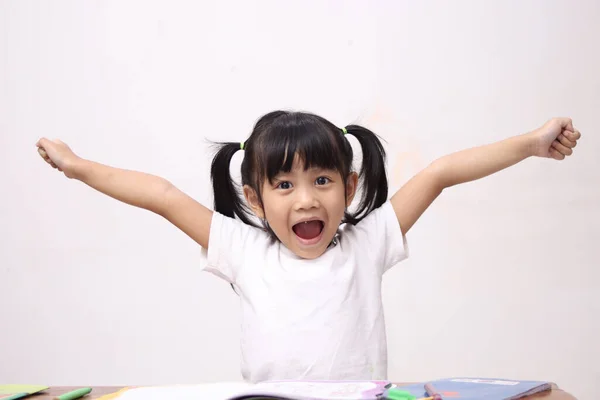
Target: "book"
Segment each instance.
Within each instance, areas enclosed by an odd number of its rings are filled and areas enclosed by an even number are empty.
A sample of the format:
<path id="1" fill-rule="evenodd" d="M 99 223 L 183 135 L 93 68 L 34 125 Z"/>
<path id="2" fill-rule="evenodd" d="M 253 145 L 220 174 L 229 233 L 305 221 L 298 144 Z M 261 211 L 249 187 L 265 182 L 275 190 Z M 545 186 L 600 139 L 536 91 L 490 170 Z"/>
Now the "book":
<path id="1" fill-rule="evenodd" d="M 431 381 L 430 382 L 441 395 L 444 399 L 448 398 L 466 400 L 514 400 L 552 389 L 552 384 L 548 382 L 538 381 L 523 381 L 500 379 L 468 378 L 450 378 Z M 428 397 L 424 387 L 424 383 L 398 387 L 398 389 L 407 391 L 418 398 Z"/>
<path id="2" fill-rule="evenodd" d="M 38 385 L 27 385 L 9 384 L 0 385 L 0 400 L 16 399 L 40 392 L 41 391 L 48 389 L 48 386 Z"/>
<path id="3" fill-rule="evenodd" d="M 130 400 L 197 400 L 201 399 L 220 400 L 379 400 L 386 389 L 392 386 L 388 381 L 271 381 L 254 384 L 242 382 L 214 383 L 191 385 L 163 386 L 129 388 L 118 393 L 106 396 L 99 399 Z"/>

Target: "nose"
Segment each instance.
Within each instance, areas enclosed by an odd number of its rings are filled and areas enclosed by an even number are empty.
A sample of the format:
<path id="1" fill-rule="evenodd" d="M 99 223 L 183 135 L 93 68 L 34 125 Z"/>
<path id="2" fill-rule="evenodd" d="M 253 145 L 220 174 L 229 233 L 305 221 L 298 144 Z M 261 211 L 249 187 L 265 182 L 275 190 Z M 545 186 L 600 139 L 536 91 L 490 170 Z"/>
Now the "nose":
<path id="1" fill-rule="evenodd" d="M 317 194 L 313 188 L 307 187 L 299 187 L 295 192 L 294 211 L 304 210 L 308 210 L 313 208 L 317 208 L 321 205 Z"/>

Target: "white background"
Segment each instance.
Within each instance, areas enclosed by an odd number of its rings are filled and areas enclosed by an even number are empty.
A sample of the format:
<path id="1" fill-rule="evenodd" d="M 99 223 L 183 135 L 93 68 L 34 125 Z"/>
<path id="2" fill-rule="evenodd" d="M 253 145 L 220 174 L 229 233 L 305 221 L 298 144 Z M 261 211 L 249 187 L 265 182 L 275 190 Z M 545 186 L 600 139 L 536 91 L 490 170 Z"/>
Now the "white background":
<path id="1" fill-rule="evenodd" d="M 74 385 L 157 384 L 239 380 L 239 315 L 237 298 L 227 284 L 200 270 L 203 262 L 198 245 L 152 213 L 118 203 L 49 168 L 38 156 L 34 144 L 40 136 L 63 139 L 81 156 L 115 166 L 160 174 L 208 206 L 212 204 L 209 140 L 245 140 L 258 116 L 280 107 L 318 112 L 340 126 L 355 122 L 369 126 L 388 141 L 391 193 L 421 168 L 443 154 L 532 130 L 554 116 L 570 116 L 583 135 L 574 156 L 562 162 L 534 158 L 486 179 L 446 190 L 408 235 L 411 257 L 385 276 L 384 291 L 389 340 L 390 380 L 411 381 L 461 375 L 554 381 L 578 397 L 591 398 L 600 380 L 600 270 L 600 172 L 599 151 L 600 65 L 600 2 L 596 1 L 211 1 L 0 1 L 0 235 L 0 381 Z"/>

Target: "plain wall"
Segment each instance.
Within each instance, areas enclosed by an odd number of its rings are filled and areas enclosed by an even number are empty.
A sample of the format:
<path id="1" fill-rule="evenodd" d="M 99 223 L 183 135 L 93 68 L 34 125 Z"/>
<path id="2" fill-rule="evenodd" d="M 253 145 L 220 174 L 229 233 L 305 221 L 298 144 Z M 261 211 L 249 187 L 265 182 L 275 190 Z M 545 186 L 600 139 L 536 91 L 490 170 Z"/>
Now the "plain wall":
<path id="1" fill-rule="evenodd" d="M 5 1 L 0 1 L 0 234 L 0 381 L 70 385 L 167 384 L 239 379 L 239 314 L 237 298 L 227 284 L 200 270 L 203 262 L 198 245 L 152 213 L 120 204 L 49 168 L 38 156 L 34 145 L 40 136 L 63 139 L 81 156 L 112 165 L 161 175 L 206 205 L 212 205 L 209 169 L 212 152 L 206 140 L 245 140 L 258 116 L 277 108 L 313 111 L 341 126 L 357 121 L 370 127 L 387 140 L 391 193 L 435 157 L 529 131 L 555 116 L 571 116 L 583 136 L 573 156 L 562 162 L 534 158 L 486 179 L 446 190 L 408 234 L 411 257 L 384 276 L 384 298 L 389 344 L 389 378 L 401 382 L 465 375 L 554 381 L 580 398 L 591 398 L 600 380 L 600 296 L 600 175 L 599 151 L 600 72 L 600 2 L 596 1 L 226 1 Z"/>

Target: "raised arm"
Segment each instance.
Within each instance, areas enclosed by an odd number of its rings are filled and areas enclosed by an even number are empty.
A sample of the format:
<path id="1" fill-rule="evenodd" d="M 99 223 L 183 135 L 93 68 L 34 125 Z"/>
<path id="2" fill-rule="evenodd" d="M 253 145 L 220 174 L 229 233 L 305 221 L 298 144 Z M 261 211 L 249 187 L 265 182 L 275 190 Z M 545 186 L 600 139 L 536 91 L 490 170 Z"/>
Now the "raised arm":
<path id="1" fill-rule="evenodd" d="M 208 248 L 210 225 L 212 217 L 212 211 L 202 205 L 178 189 L 168 181 L 160 177 L 140 172 L 115 168 L 80 158 L 63 142 L 41 139 L 37 144 L 39 154 L 53 167 L 64 173 L 67 177 L 79 180 L 102 193 L 130 205 L 146 209 L 164 217 L 180 229 L 204 248 Z"/>
<path id="2" fill-rule="evenodd" d="M 572 153 L 580 134 L 573 126 L 571 120 L 567 118 L 556 118 L 547 122 L 544 126 L 534 131 L 490 144 L 461 151 L 441 157 L 411 179 L 391 197 L 391 201 L 402 230 L 403 234 L 407 232 L 445 188 L 482 178 L 511 166 L 531 156 L 537 156 L 561 160 Z"/>

